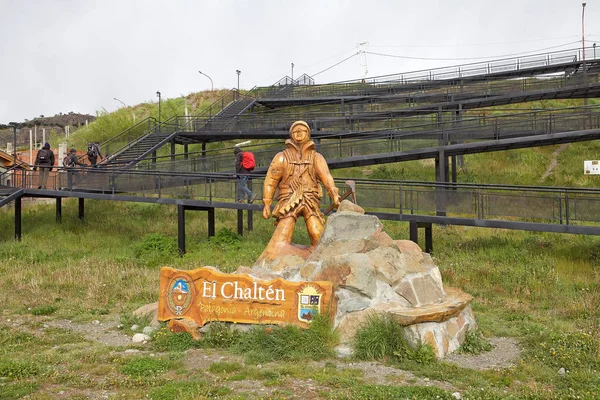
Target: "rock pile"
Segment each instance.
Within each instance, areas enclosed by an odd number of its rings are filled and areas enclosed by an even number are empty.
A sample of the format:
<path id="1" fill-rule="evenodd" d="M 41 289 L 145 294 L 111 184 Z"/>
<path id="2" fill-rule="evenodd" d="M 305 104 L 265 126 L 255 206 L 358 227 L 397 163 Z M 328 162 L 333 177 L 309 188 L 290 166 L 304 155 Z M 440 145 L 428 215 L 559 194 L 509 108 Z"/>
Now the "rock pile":
<path id="1" fill-rule="evenodd" d="M 264 271 L 265 265 L 253 268 L 254 275 L 263 278 L 274 273 L 290 281 L 332 281 L 338 300 L 334 323 L 340 333 L 342 344 L 349 344 L 358 329 L 374 314 L 388 315 L 404 327 L 404 338 L 414 346 L 425 344 L 431 345 L 439 359 L 457 349 L 463 342 L 467 331 L 477 327 L 470 305 L 471 296 L 455 288 L 444 288 L 439 270 L 428 253 L 422 252 L 416 243 L 406 240 L 394 240 L 383 231 L 381 223 L 377 217 L 364 214 L 364 210 L 352 203 L 344 201 L 337 212 L 328 218 L 325 230 L 318 245 L 305 262 L 299 263 L 297 259 L 293 259 L 295 265 L 282 265 L 281 260 L 268 271 Z"/>

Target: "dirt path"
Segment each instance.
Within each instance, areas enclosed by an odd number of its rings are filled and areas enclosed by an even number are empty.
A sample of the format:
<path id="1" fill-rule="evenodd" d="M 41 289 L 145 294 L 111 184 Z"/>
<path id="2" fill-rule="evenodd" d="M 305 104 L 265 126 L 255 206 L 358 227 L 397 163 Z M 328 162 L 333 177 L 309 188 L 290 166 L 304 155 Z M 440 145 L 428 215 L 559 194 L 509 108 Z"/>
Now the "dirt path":
<path id="1" fill-rule="evenodd" d="M 547 169 L 543 175 L 540 180 L 540 182 L 542 182 L 551 174 L 553 170 L 558 164 L 558 157 L 561 152 L 565 150 L 566 150 L 569 145 L 570 144 L 566 143 L 561 145 L 552 153 L 552 159 Z"/>

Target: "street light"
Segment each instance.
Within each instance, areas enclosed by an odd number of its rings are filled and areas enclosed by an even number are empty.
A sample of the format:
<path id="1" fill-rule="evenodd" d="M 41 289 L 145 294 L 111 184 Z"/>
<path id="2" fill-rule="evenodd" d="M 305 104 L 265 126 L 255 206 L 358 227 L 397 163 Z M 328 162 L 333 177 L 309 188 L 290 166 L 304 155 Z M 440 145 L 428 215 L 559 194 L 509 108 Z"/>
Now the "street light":
<path id="1" fill-rule="evenodd" d="M 120 102 L 124 107 L 128 107 L 124 102 L 119 99 L 115 97 L 114 96 L 114 100 Z"/>
<path id="2" fill-rule="evenodd" d="M 14 122 L 10 122 L 9 125 L 12 126 L 13 130 L 13 167 L 16 167 L 17 163 L 17 149 L 16 151 L 17 144 L 16 146 L 17 138 L 17 134 L 20 129 L 18 126 L 18 123 Z"/>
<path id="3" fill-rule="evenodd" d="M 596 59 L 596 43 L 593 43 L 593 49 L 594 59 Z"/>
<path id="4" fill-rule="evenodd" d="M 159 91 L 157 91 L 156 94 L 158 98 L 158 118 L 159 124 L 161 121 L 161 92 Z"/>
<path id="5" fill-rule="evenodd" d="M 210 80 L 211 84 L 211 91 L 214 91 L 214 87 L 212 78 L 206 74 L 200 71 L 197 71 L 201 74 L 205 76 Z"/>
<path id="6" fill-rule="evenodd" d="M 294 72 L 293 74 L 294 68 L 294 64 L 292 61 L 291 66 L 291 74 L 292 86 L 294 82 Z"/>
<path id="7" fill-rule="evenodd" d="M 236 70 L 237 76 L 237 89 L 239 94 L 239 86 L 240 88 L 239 81 L 241 72 L 240 70 Z"/>
<path id="8" fill-rule="evenodd" d="M 584 31 L 585 33 L 584 26 L 584 20 L 586 3 L 584 1 L 582 4 L 582 57 L 584 72 L 585 73 L 586 66 L 585 57 L 585 40 L 584 35 L 585 37 Z"/>

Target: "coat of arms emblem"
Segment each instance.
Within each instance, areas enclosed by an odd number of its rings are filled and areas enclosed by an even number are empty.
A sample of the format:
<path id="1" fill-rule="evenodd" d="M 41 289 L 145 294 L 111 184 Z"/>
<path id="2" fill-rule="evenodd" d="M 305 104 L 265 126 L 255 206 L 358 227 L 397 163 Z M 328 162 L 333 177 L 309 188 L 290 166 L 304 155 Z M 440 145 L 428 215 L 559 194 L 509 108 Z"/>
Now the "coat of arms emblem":
<path id="1" fill-rule="evenodd" d="M 297 293 L 298 299 L 298 320 L 309 323 L 320 313 L 322 293 L 320 293 L 318 288 L 312 285 L 306 285 Z"/>
<path id="2" fill-rule="evenodd" d="M 187 278 L 183 276 L 178 276 L 173 278 L 169 287 L 167 297 L 167 303 L 172 313 L 176 315 L 182 315 L 186 312 L 190 305 L 193 297 L 192 289 Z"/>

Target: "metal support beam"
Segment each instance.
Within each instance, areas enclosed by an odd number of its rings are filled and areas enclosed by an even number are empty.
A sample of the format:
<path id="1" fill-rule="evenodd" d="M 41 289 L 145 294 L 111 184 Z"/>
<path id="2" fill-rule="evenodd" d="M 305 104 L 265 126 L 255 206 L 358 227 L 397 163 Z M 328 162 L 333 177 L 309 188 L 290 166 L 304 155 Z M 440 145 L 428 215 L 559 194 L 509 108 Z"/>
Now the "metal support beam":
<path id="1" fill-rule="evenodd" d="M 79 205 L 78 210 L 79 208 L 78 213 L 79 219 L 84 220 L 85 208 L 85 199 L 81 197 L 78 200 Z"/>
<path id="2" fill-rule="evenodd" d="M 248 230 L 250 233 L 253 229 L 253 211 L 249 209 L 247 212 L 247 224 Z"/>
<path id="3" fill-rule="evenodd" d="M 448 182 L 447 175 L 447 158 L 443 149 L 439 149 L 438 154 L 435 160 L 436 176 L 436 182 Z M 442 187 L 436 187 L 436 216 L 446 216 L 446 188 Z"/>
<path id="4" fill-rule="evenodd" d="M 206 211 L 208 218 L 208 236 L 210 237 L 215 235 L 215 211 L 214 207 L 209 207 L 177 204 L 178 238 L 178 251 L 181 256 L 186 253 L 185 212 L 185 211 L 190 210 Z"/>
<path id="5" fill-rule="evenodd" d="M 432 225 L 433 224 L 429 223 L 427 224 L 423 224 L 423 226 L 425 230 L 425 252 L 428 253 L 432 253 L 433 249 L 432 240 Z"/>
<path id="6" fill-rule="evenodd" d="M 243 209 L 238 209 L 237 212 L 237 231 L 239 235 L 243 235 L 244 224 L 243 221 Z"/>
<path id="7" fill-rule="evenodd" d="M 210 237 L 215 236 L 215 209 L 213 208 L 209 208 L 208 211 L 208 236 Z"/>
<path id="8" fill-rule="evenodd" d="M 189 151 L 188 144 L 184 144 L 184 160 L 188 160 L 189 156 L 188 153 Z"/>
<path id="9" fill-rule="evenodd" d="M 410 221 L 409 222 L 409 236 L 410 240 L 418 244 L 418 225 L 416 220 L 412 220 Z"/>
<path id="10" fill-rule="evenodd" d="M 425 252 L 430 253 L 433 251 L 432 228 L 432 223 L 426 223 L 418 222 L 415 220 L 409 220 L 409 234 L 410 240 L 419 245 L 419 228 L 425 228 Z"/>
<path id="11" fill-rule="evenodd" d="M 61 197 L 57 197 L 56 200 L 56 221 L 57 223 L 61 223 L 62 221 L 62 199 Z"/>
<path id="12" fill-rule="evenodd" d="M 171 161 L 175 161 L 175 157 L 176 147 L 175 140 L 171 140 L 170 145 L 170 151 Z"/>
<path id="13" fill-rule="evenodd" d="M 14 200 L 15 214 L 15 238 L 17 241 L 21 241 L 22 235 L 22 199 L 23 198 L 19 197 Z"/>

